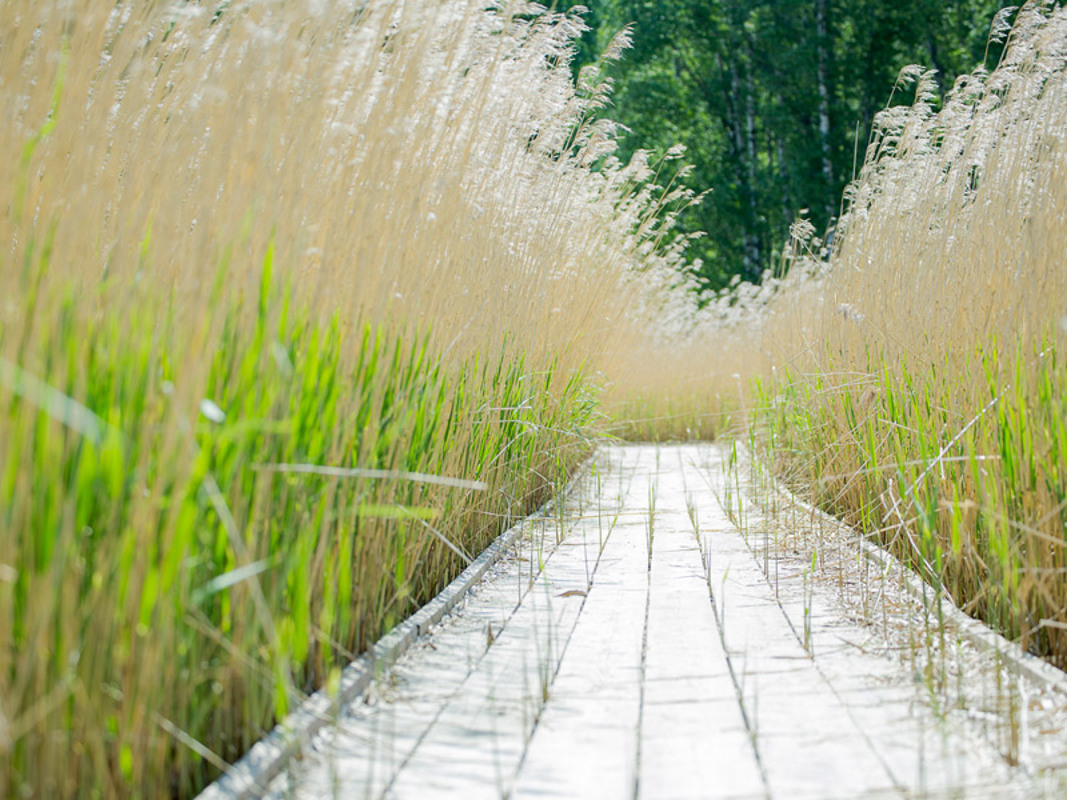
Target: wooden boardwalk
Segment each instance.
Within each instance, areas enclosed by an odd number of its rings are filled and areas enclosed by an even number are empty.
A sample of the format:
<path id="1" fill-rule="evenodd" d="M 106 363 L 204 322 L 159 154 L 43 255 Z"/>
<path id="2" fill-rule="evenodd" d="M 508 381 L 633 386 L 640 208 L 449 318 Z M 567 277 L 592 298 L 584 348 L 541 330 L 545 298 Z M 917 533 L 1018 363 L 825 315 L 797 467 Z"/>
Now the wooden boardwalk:
<path id="1" fill-rule="evenodd" d="M 443 623 L 315 741 L 312 752 L 273 784 L 271 797 L 702 798 L 1035 797 L 1035 783 L 1007 763 L 985 739 L 936 711 L 908 663 L 870 650 L 871 627 L 842 613 L 829 587 L 816 585 L 800 569 L 768 569 L 767 556 L 747 542 L 722 508 L 728 491 L 720 450 L 712 445 L 607 447 L 565 507 L 550 518 L 531 521 L 520 552 L 500 564 Z"/>

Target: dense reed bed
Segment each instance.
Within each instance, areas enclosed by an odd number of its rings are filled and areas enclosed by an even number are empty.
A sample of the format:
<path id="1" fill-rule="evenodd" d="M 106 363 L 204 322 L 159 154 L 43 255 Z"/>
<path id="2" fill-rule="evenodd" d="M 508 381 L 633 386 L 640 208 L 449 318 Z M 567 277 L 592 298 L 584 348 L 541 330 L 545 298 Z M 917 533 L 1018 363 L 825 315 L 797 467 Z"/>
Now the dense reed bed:
<path id="1" fill-rule="evenodd" d="M 611 123 L 591 121 L 608 92 L 592 66 L 574 87 L 568 65 L 581 20 L 524 3 L 376 2 L 343 11 L 319 2 L 75 4 L 0 2 L 0 290 L 0 795 L 51 797 L 190 796 L 311 690 L 330 683 L 340 665 L 443 585 L 504 526 L 542 500 L 587 452 L 602 429 L 597 393 L 631 365 L 629 346 L 671 304 L 684 244 L 670 232 L 673 211 L 693 198 L 683 189 L 657 189 L 666 166 L 614 161 Z"/>
<path id="2" fill-rule="evenodd" d="M 965 608 L 1059 665 L 1067 665 L 1067 268 L 1067 12 L 1048 3 L 1028 2 L 1009 26 L 1007 12 L 994 23 L 993 37 L 1007 37 L 1007 48 L 999 67 L 962 77 L 938 108 L 932 74 L 917 67 L 906 69 L 901 80 L 917 90 L 914 106 L 887 108 L 876 123 L 862 174 L 846 195 L 847 208 L 828 259 L 821 258 L 809 232 L 798 226 L 797 274 L 759 290 L 766 301 L 748 347 L 773 353 L 760 381 L 761 401 L 753 419 L 753 438 L 794 486 L 807 488 L 820 503 L 894 549 Z"/>

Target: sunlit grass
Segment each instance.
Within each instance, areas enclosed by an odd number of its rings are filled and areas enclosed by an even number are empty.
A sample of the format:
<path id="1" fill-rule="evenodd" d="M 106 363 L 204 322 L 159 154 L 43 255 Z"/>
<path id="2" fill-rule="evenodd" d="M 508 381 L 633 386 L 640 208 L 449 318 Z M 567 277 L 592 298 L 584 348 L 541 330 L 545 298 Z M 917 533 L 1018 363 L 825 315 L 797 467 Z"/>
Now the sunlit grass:
<path id="1" fill-rule="evenodd" d="M 1063 466 L 1067 451 L 1067 370 L 1063 350 L 1067 343 L 1067 238 L 1067 171 L 1064 37 L 1067 15 L 1031 2 L 1020 13 L 1002 63 L 994 72 L 964 76 L 938 112 L 932 106 L 933 75 L 911 67 L 904 76 L 919 83 L 915 107 L 888 109 L 878 122 L 861 179 L 849 190 L 849 206 L 828 264 L 809 264 L 811 277 L 784 280 L 754 338 L 775 351 L 774 367 L 759 378 L 760 401 L 752 423 L 756 440 L 787 481 L 891 548 L 931 581 L 949 591 L 960 606 L 1055 663 L 1067 665 L 1067 475 Z"/>
<path id="2" fill-rule="evenodd" d="M 158 785 L 166 764 L 183 794 L 206 777 L 211 767 L 189 757 L 166 731 L 177 728 L 224 760 L 233 760 L 279 714 L 430 595 L 464 563 L 459 553 L 479 553 L 504 521 L 530 510 L 588 449 L 594 406 L 580 379 L 527 370 L 520 357 L 442 364 L 422 338 L 409 341 L 371 326 L 345 335 L 336 324 L 314 326 L 303 315 L 270 315 L 274 302 L 265 297 L 254 326 L 241 327 L 239 306 L 220 302 L 202 390 L 185 397 L 165 365 L 185 363 L 192 345 L 154 314 L 133 310 L 122 323 L 108 318 L 75 324 L 71 305 L 61 306 L 46 348 L 53 360 L 37 375 L 3 361 L 3 458 L 0 470 L 0 507 L 5 512 L 3 614 L 14 623 L 1 634 L 11 778 L 60 794 L 77 794 L 106 776 L 108 793 Z M 64 771 L 48 769 L 50 740 L 59 732 L 74 754 Z M 477 481 L 448 481 L 448 476 L 477 476 Z M 78 374 L 91 376 L 91 385 L 78 387 Z"/>
<path id="3" fill-rule="evenodd" d="M 615 342 L 638 340 L 667 302 L 686 309 L 692 301 L 672 291 L 683 244 L 671 235 L 671 214 L 692 197 L 680 188 L 662 202 L 644 154 L 625 165 L 612 159 L 613 128 L 590 115 L 607 97 L 594 66 L 574 88 L 568 63 L 579 19 L 512 4 L 385 2 L 345 14 L 318 3 L 126 4 L 77 8 L 58 2 L 0 4 L 0 150 L 13 156 L 0 161 L 0 675 L 0 795 L 63 797 L 189 796 L 362 648 L 432 595 L 505 526 L 549 496 L 607 428 L 597 398 L 630 357 Z"/>

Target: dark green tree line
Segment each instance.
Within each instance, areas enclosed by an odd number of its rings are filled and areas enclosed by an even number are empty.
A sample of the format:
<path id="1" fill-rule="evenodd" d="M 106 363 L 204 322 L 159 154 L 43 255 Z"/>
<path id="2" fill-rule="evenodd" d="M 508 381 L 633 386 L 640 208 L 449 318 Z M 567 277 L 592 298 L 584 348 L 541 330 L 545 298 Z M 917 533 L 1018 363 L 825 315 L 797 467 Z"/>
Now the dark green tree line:
<path id="1" fill-rule="evenodd" d="M 756 280 L 785 241 L 790 223 L 804 210 L 820 232 L 837 217 L 842 190 L 862 162 L 873 115 L 889 102 L 899 71 L 911 62 L 938 69 L 942 88 L 950 88 L 955 77 L 999 56 L 999 48 L 987 49 L 989 27 L 1003 0 L 630 0 L 585 0 L 590 31 L 584 36 L 577 66 L 592 61 L 621 26 L 634 24 L 634 47 L 607 72 L 615 81 L 614 106 L 604 112 L 631 130 L 621 143 L 624 159 L 639 147 L 662 152 L 679 141 L 688 147 L 686 158 L 695 168 L 687 183 L 697 190 L 711 189 L 704 201 L 681 216 L 682 231 L 704 230 L 709 235 L 693 243 L 689 251 L 704 260 L 700 271 L 712 288 L 723 286 L 735 275 Z M 899 90 L 894 102 L 911 100 Z"/>

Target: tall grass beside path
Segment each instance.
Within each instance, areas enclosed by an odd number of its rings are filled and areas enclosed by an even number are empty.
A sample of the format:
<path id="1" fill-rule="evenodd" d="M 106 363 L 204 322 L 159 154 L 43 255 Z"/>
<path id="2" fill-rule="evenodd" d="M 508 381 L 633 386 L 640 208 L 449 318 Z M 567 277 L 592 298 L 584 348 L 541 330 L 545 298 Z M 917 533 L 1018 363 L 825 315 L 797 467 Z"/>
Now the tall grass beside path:
<path id="1" fill-rule="evenodd" d="M 658 190 L 659 171 L 641 153 L 627 165 L 612 159 L 613 127 L 590 117 L 609 91 L 593 66 L 573 86 L 568 63 L 581 20 L 523 3 L 377 2 L 344 12 L 322 3 L 29 4 L 0 0 L 0 153 L 0 310 L 0 795 L 63 797 L 190 796 L 309 692 L 336 680 L 341 665 L 443 585 L 504 526 L 539 502 L 576 464 L 602 429 L 597 393 L 627 361 L 619 354 L 673 302 L 685 241 L 671 234 L 673 212 L 694 198 L 685 189 Z"/>
<path id="2" fill-rule="evenodd" d="M 1067 267 L 1067 11 L 1047 3 L 1027 2 L 1012 25 L 1000 14 L 992 35 L 1007 38 L 1006 54 L 996 70 L 963 76 L 938 110 L 933 97 L 934 75 L 916 66 L 906 69 L 901 80 L 916 87 L 915 105 L 889 108 L 877 120 L 863 173 L 846 195 L 847 207 L 828 263 L 809 262 L 807 274 L 779 285 L 755 337 L 776 356 L 761 382 L 762 404 L 752 430 L 783 476 L 899 554 L 955 598 L 956 603 L 1060 666 L 1067 666 Z"/>

